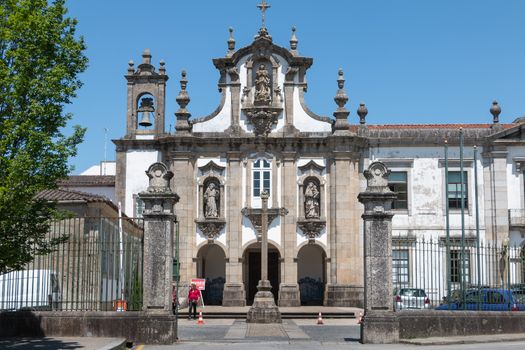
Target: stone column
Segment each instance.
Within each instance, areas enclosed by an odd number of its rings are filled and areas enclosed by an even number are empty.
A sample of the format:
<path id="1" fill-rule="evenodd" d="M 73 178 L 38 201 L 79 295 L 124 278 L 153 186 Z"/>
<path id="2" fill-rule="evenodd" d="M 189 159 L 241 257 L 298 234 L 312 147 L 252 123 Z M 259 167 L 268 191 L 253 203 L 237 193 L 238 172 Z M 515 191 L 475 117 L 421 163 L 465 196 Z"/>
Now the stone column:
<path id="1" fill-rule="evenodd" d="M 297 207 L 296 199 L 297 197 L 297 178 L 295 164 L 296 152 L 283 152 L 281 164 L 281 188 L 284 189 L 281 194 L 282 202 L 282 207 L 289 209 L 291 215 L 283 216 L 281 220 L 281 229 L 283 252 L 284 252 L 282 270 L 281 276 L 283 277 L 279 287 L 279 295 L 278 302 L 280 307 L 300 306 L 300 297 L 299 286 L 297 282 L 297 263 L 294 258 L 297 241 L 296 233 Z"/>
<path id="2" fill-rule="evenodd" d="M 228 152 L 228 183 L 227 190 L 228 194 L 227 219 L 227 241 L 229 259 L 226 264 L 226 282 L 224 286 L 223 297 L 223 306 L 246 306 L 246 301 L 245 290 L 242 278 L 242 214 L 241 215 L 242 202 L 242 180 L 241 153 L 237 152 Z"/>
<path id="3" fill-rule="evenodd" d="M 269 194 L 266 190 L 261 193 L 262 204 L 261 225 L 261 233 L 262 237 L 261 246 L 261 279 L 259 282 L 257 287 L 258 291 L 255 296 L 253 304 L 248 312 L 246 322 L 249 323 L 281 323 L 281 317 L 280 312 L 275 303 L 273 295 L 271 291 L 271 285 L 268 279 L 268 202 Z"/>
<path id="4" fill-rule="evenodd" d="M 391 191 L 388 186 L 388 176 L 390 172 L 382 162 L 373 162 L 364 173 L 367 180 L 367 190 L 358 194 L 358 200 L 364 204 L 364 212 L 362 216 L 364 223 L 364 264 L 365 280 L 364 319 L 361 329 L 361 341 L 365 343 L 384 344 L 397 342 L 399 338 L 399 324 L 393 310 L 392 292 L 393 288 L 392 277 L 392 219 L 393 215 L 392 208 L 392 201 L 396 198 L 396 194 Z"/>
<path id="5" fill-rule="evenodd" d="M 149 168 L 146 173 L 149 178 L 149 186 L 146 191 L 139 193 L 139 198 L 144 201 L 145 207 L 143 216 L 144 222 L 143 280 L 143 311 L 154 314 L 171 314 L 172 304 L 171 298 L 172 280 L 173 234 L 175 217 L 173 209 L 175 204 L 179 199 L 178 195 L 170 190 L 169 182 L 173 175 L 163 163 L 154 163 Z"/>

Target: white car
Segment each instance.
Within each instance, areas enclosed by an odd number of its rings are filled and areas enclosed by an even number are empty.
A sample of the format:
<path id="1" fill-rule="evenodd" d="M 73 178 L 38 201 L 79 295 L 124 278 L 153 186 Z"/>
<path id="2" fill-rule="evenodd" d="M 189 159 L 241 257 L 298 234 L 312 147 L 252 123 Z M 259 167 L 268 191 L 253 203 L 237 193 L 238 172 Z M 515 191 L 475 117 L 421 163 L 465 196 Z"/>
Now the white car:
<path id="1" fill-rule="evenodd" d="M 430 309 L 431 307 L 430 301 L 423 289 L 413 288 L 401 288 L 396 291 L 394 298 L 394 310 L 409 309 Z"/>

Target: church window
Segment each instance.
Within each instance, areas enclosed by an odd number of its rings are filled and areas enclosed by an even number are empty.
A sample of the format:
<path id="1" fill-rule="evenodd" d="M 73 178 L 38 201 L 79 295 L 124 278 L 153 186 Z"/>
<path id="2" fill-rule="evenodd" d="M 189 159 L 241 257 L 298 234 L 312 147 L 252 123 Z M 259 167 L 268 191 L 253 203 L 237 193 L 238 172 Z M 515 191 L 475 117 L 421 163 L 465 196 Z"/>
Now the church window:
<path id="1" fill-rule="evenodd" d="M 461 172 L 457 171 L 449 171 L 448 176 L 447 192 L 447 196 L 448 204 L 450 209 L 461 209 L 461 199 L 462 195 L 461 186 Z M 467 173 L 468 172 L 464 171 L 463 178 L 463 194 L 464 208 L 467 209 L 468 207 L 468 186 Z"/>
<path id="2" fill-rule="evenodd" d="M 253 197 L 260 197 L 262 192 L 264 190 L 270 193 L 271 185 L 271 163 L 265 159 L 259 159 L 254 162 L 253 169 Z"/>
<path id="3" fill-rule="evenodd" d="M 392 206 L 393 209 L 408 209 L 407 183 L 407 172 L 391 172 L 388 178 L 390 190 L 397 194 L 397 198 L 393 201 Z"/>

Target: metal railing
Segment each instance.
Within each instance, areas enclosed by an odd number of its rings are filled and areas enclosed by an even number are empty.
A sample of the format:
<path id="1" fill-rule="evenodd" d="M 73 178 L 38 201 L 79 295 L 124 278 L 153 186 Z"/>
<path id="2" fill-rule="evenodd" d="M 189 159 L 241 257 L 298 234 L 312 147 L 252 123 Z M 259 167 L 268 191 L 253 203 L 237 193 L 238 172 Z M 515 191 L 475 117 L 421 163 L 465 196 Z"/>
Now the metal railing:
<path id="1" fill-rule="evenodd" d="M 411 239 L 407 237 L 393 237 L 392 245 L 393 291 L 394 303 L 400 302 L 399 291 L 403 289 L 423 289 L 427 300 L 422 299 L 413 305 L 403 305 L 398 303 L 399 308 L 434 308 L 443 304 L 453 303 L 459 299 L 463 300 L 470 291 L 491 288 L 499 290 L 512 291 L 523 289 L 525 295 L 525 247 L 511 246 L 505 243 L 497 245 L 490 243 L 480 242 L 479 246 L 474 238 L 468 238 L 463 243 L 458 239 L 450 238 L 447 245 L 447 239 Z"/>
<path id="2" fill-rule="evenodd" d="M 52 222 L 48 235 L 49 239 L 64 237 L 65 241 L 56 247 L 52 253 L 46 255 L 38 256 L 21 271 L 13 271 L 0 276 L 0 310 L 107 311 L 125 311 L 140 310 L 142 306 L 143 223 L 141 219 L 121 218 L 94 217 L 90 218 L 73 218 Z"/>

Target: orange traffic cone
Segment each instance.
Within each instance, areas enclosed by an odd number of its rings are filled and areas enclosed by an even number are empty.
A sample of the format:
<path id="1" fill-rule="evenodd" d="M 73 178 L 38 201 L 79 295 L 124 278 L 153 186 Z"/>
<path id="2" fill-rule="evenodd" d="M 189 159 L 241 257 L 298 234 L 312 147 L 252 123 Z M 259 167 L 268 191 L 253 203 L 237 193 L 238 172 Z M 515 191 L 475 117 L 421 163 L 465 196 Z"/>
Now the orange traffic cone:
<path id="1" fill-rule="evenodd" d="M 357 324 L 361 325 L 362 323 L 363 325 L 363 312 L 360 312 L 359 315 L 357 322 Z"/>
<path id="2" fill-rule="evenodd" d="M 323 325 L 324 323 L 324 321 L 323 321 L 321 312 L 320 311 L 318 317 L 317 321 L 317 325 Z"/>
<path id="3" fill-rule="evenodd" d="M 203 317 L 202 315 L 202 311 L 200 311 L 199 314 L 199 316 L 197 324 L 200 325 L 204 325 Z"/>

